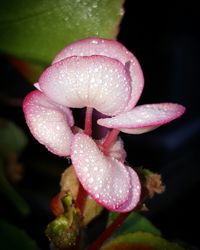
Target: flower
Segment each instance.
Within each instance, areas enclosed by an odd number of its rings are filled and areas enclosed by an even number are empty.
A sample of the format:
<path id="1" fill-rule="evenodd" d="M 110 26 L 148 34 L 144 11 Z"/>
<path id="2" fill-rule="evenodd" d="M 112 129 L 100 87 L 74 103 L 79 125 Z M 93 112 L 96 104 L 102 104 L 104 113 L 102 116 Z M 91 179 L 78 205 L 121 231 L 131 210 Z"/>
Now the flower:
<path id="1" fill-rule="evenodd" d="M 122 146 L 115 146 L 114 152 L 111 149 L 116 141 L 119 131 L 127 133 L 136 134 L 144 133 L 181 116 L 184 112 L 184 107 L 180 105 L 172 103 L 151 104 L 147 105 L 135 106 L 143 90 L 144 80 L 142 71 L 138 61 L 133 54 L 117 41 L 109 40 L 98 38 L 89 38 L 74 43 L 66 47 L 56 56 L 51 65 L 43 72 L 35 86 L 38 90 L 33 91 L 25 98 L 23 107 L 27 123 L 32 133 L 37 140 L 48 148 L 52 152 L 61 156 L 71 156 L 72 162 L 78 178 L 85 189 L 98 203 L 113 211 L 122 212 L 127 212 L 133 209 L 139 203 L 141 188 L 139 179 L 135 171 L 131 167 L 124 165 L 124 151 Z M 92 109 L 95 109 L 106 117 L 97 120 L 97 123 L 102 126 L 113 129 L 100 146 L 91 137 Z M 69 108 L 83 108 L 87 106 L 85 124 L 85 134 L 81 132 L 73 133 L 71 129 L 74 125 L 73 117 Z"/>

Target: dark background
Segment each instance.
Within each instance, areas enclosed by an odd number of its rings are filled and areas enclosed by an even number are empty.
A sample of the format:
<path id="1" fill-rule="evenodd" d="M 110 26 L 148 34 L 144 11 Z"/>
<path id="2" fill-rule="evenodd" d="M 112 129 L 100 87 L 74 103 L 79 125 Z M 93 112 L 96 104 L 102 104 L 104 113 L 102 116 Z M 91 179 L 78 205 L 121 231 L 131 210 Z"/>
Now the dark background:
<path id="1" fill-rule="evenodd" d="M 127 0 L 125 4 L 125 15 L 121 24 L 121 29 L 118 39 L 130 50 L 135 54 L 142 66 L 145 78 L 145 88 L 139 103 L 176 102 L 186 106 L 186 112 L 183 117 L 155 131 L 139 136 L 123 135 L 128 156 L 127 161 L 134 166 L 142 166 L 156 172 L 161 173 L 166 187 L 166 192 L 156 197 L 147 204 L 149 210 L 146 214 L 156 226 L 160 228 L 166 238 L 173 240 L 181 240 L 195 246 L 200 246 L 199 233 L 197 229 L 200 209 L 199 202 L 200 166 L 199 135 L 200 127 L 199 106 L 197 101 L 199 93 L 199 65 L 200 51 L 199 12 L 197 7 L 193 2 L 181 3 L 175 2 L 171 5 L 167 2 L 158 3 Z M 24 164 L 24 179 L 15 187 L 31 205 L 33 211 L 28 218 L 20 217 L 10 205 L 5 196 L 1 196 L 0 216 L 26 229 L 39 243 L 41 247 L 47 248 L 48 242 L 43 233 L 47 223 L 53 218 L 49 208 L 50 198 L 60 190 L 58 185 L 61 172 L 66 168 L 66 160 L 57 157 L 47 152 L 45 148 L 37 143 L 30 134 L 25 124 L 21 108 L 14 106 L 9 102 L 9 98 L 23 98 L 32 88 L 20 74 L 9 63 L 5 56 L 1 56 L 0 69 L 1 80 L 0 91 L 0 115 L 13 121 L 21 127 L 29 137 L 29 144 L 19 159 Z"/>
<path id="2" fill-rule="evenodd" d="M 145 86 L 144 91 L 139 103 L 143 103 L 166 102 L 167 101 L 180 103 L 186 107 L 186 113 L 179 119 L 150 133 L 138 136 L 123 135 L 127 147 L 128 159 L 135 166 L 141 165 L 154 171 L 161 173 L 166 187 L 166 193 L 156 197 L 148 203 L 149 210 L 148 215 L 156 226 L 160 228 L 166 237 L 173 239 L 179 239 L 195 245 L 200 246 L 200 242 L 199 233 L 197 229 L 198 225 L 200 208 L 199 201 L 200 167 L 200 148 L 199 141 L 200 123 L 198 97 L 199 98 L 199 84 L 200 32 L 199 25 L 200 21 L 198 8 L 194 1 L 184 3 L 184 2 L 173 1 L 173 4 L 167 1 L 156 2 L 150 1 L 133 1 L 129 0 L 125 4 L 126 13 L 122 22 L 119 40 L 134 53 L 139 60 L 143 69 L 145 80 Z"/>

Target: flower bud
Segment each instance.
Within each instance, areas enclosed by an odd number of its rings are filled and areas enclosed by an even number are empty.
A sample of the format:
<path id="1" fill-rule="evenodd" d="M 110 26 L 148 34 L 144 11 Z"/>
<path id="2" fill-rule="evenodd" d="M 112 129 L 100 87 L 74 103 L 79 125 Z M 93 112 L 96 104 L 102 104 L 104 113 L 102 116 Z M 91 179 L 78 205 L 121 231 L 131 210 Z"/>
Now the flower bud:
<path id="1" fill-rule="evenodd" d="M 54 245 L 57 249 L 62 250 L 70 248 L 72 246 L 76 245 L 76 241 L 79 234 L 80 228 L 80 214 L 78 210 L 74 208 L 73 204 L 72 203 L 72 198 L 69 194 L 62 198 L 63 204 L 65 210 L 63 214 L 59 216 L 54 220 L 48 224 L 46 231 L 46 234 L 49 239 Z"/>

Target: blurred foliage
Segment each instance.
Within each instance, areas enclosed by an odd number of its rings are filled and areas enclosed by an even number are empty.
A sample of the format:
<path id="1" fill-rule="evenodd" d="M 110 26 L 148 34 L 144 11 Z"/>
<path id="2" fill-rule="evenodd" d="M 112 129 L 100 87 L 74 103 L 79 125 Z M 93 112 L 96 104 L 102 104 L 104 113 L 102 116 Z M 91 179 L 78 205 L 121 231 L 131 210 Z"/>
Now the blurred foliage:
<path id="1" fill-rule="evenodd" d="M 1 137 L 0 144 L 0 192 L 3 193 L 6 197 L 22 215 L 26 215 L 29 214 L 30 210 L 28 205 L 25 201 L 16 191 L 12 185 L 8 180 L 8 179 L 6 175 L 8 173 L 7 169 L 10 164 L 15 165 L 13 168 L 14 170 L 9 174 L 14 175 L 15 175 L 15 167 L 17 168 L 18 167 L 17 158 L 20 152 L 23 150 L 27 143 L 27 138 L 22 130 L 15 125 L 15 124 L 10 121 L 0 118 L 0 139 Z M 13 159 L 14 157 L 14 161 L 13 163 Z"/>
<path id="2" fill-rule="evenodd" d="M 136 232 L 134 233 L 129 233 L 118 237 L 106 244 L 100 249 L 103 250 L 119 250 L 123 249 L 130 250 L 184 250 L 183 248 L 178 245 L 179 244 L 169 242 L 166 240 L 158 236 L 145 232 Z"/>
<path id="3" fill-rule="evenodd" d="M 45 65 L 49 64 L 54 57 L 63 47 L 72 42 L 86 37 L 97 36 L 108 38 L 114 38 L 118 32 L 118 26 L 123 14 L 122 6 L 123 0 L 73 0 L 61 0 L 57 1 L 51 0 L 39 0 L 35 1 L 31 0 L 9 0 L 11 1 L 2 0 L 0 4 L 0 31 L 1 35 L 0 44 L 0 51 L 19 58 Z"/>
<path id="4" fill-rule="evenodd" d="M 112 236 L 112 237 L 116 237 L 119 235 L 124 234 L 137 232 L 139 231 L 143 232 L 147 232 L 160 236 L 161 234 L 161 233 L 148 219 L 136 212 L 132 212 L 126 219 L 120 227 L 116 230 Z M 109 214 L 108 225 L 110 225 L 116 218 L 119 214 L 118 213 L 110 212 Z"/>
<path id="5" fill-rule="evenodd" d="M 12 249 L 19 250 L 39 250 L 39 249 L 34 241 L 22 230 L 10 224 L 3 220 L 0 220 L 0 248 L 3 250 L 14 250 Z"/>
<path id="6" fill-rule="evenodd" d="M 23 198 L 19 195 L 15 189 L 7 179 L 5 175 L 5 172 L 4 167 L 0 158 L 0 192 L 4 194 L 6 196 L 7 200 L 9 200 L 18 211 L 19 212 L 23 215 L 27 215 L 30 213 L 30 209 L 28 205 Z"/>
<path id="7" fill-rule="evenodd" d="M 27 144 L 27 138 L 22 130 L 13 123 L 13 122 L 0 118 L 0 139 L 1 137 L 0 144 L 0 156 L 5 158 L 9 157 L 10 154 L 13 153 L 19 154 L 24 148 Z"/>

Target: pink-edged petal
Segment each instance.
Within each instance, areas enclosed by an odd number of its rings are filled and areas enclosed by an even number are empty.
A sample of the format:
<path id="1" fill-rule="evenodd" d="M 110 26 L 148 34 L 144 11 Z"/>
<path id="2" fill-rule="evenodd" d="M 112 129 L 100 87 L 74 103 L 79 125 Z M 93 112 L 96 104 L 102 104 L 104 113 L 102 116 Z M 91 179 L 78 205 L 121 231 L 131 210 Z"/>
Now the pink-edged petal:
<path id="1" fill-rule="evenodd" d="M 124 203 L 128 199 L 131 186 L 130 183 L 130 176 L 128 171 L 126 167 L 120 162 L 115 159 L 110 157 L 106 157 L 99 149 L 95 142 L 88 136 L 84 134 L 75 134 L 72 144 L 71 155 L 72 163 L 75 169 L 77 176 L 84 188 L 91 196 L 95 200 L 102 205 L 110 210 L 115 209 Z"/>
<path id="2" fill-rule="evenodd" d="M 124 66 L 119 61 L 103 56 L 91 56 L 89 57 L 71 57 L 54 64 L 45 70 L 39 80 L 41 90 L 51 99 L 57 103 L 75 108 L 93 107 L 103 114 L 110 115 L 114 115 L 119 113 L 125 108 L 130 97 L 130 93 L 131 89 L 130 84 L 130 79 Z"/>
<path id="3" fill-rule="evenodd" d="M 96 122 L 100 125 L 110 128 L 116 128 L 126 133 L 135 134 L 139 134 L 147 132 L 152 130 L 179 117 L 184 113 L 185 109 L 182 105 L 171 103 L 162 103 L 158 104 L 150 104 L 138 106 L 132 110 L 111 118 L 100 119 Z"/>
<path id="4" fill-rule="evenodd" d="M 140 181 L 137 174 L 131 167 L 127 167 L 129 171 L 131 180 L 131 186 L 132 184 L 131 190 L 129 195 L 129 199 L 123 204 L 113 211 L 121 213 L 124 212 L 129 212 L 133 210 L 138 204 L 140 200 L 141 190 L 141 186 Z"/>
<path id="5" fill-rule="evenodd" d="M 131 94 L 128 105 L 127 104 L 126 111 L 127 111 L 134 107 L 141 95 L 144 85 L 144 79 L 143 75 L 142 70 L 138 61 L 134 55 L 129 51 L 120 43 L 114 40 L 105 39 L 94 37 L 84 39 L 71 44 L 63 49 L 60 53 L 59 52 L 53 62 L 53 64 L 62 60 L 68 57 L 75 56 L 83 56 L 100 55 L 109 57 L 118 60 L 125 66 L 127 71 L 130 75 L 131 79 L 131 85 L 132 89 Z"/>
<path id="6" fill-rule="evenodd" d="M 137 102 L 142 92 L 144 84 L 144 79 L 142 71 L 139 63 L 135 56 L 129 51 L 120 43 L 114 40 L 103 39 L 94 37 L 93 38 L 89 38 L 78 41 L 66 47 L 59 53 L 57 55 L 53 62 L 53 64 L 64 59 L 68 57 L 75 56 L 83 56 L 100 55 L 109 57 L 115 59 L 119 60 L 126 68 L 131 78 L 131 84 L 132 88 L 131 97 L 127 106 L 126 111 L 130 110 Z"/>
<path id="7" fill-rule="evenodd" d="M 57 105 L 51 101 L 41 92 L 36 90 L 28 94 L 25 99 L 23 104 L 23 108 L 25 116 L 26 121 L 29 128 L 34 137 L 42 144 L 46 146 L 48 150 L 57 155 L 62 156 L 66 156 L 70 154 L 70 146 L 73 135 L 70 128 L 73 124 L 73 117 L 70 110 L 66 107 L 60 106 L 62 105 Z"/>
<path id="8" fill-rule="evenodd" d="M 133 56 L 133 57 L 134 58 L 130 59 L 130 63 L 126 63 L 126 67 L 128 72 L 130 73 L 131 79 L 131 84 L 132 90 L 130 99 L 128 104 L 126 108 L 125 107 L 125 111 L 128 111 L 132 109 L 137 103 L 142 93 L 144 85 L 144 78 L 142 70 L 139 63 L 137 59 Z"/>

